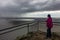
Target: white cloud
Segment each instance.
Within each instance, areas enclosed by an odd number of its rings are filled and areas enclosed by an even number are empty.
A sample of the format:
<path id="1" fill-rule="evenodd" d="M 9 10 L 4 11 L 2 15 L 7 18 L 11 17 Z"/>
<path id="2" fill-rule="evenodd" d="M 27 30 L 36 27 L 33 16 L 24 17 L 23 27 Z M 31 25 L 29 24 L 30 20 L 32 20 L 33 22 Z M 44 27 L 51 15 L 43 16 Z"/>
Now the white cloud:
<path id="1" fill-rule="evenodd" d="M 32 1 L 28 3 L 32 5 L 39 3 L 43 3 L 49 0 L 42 0 L 44 1 L 40 0 L 30 0 Z"/>
<path id="2" fill-rule="evenodd" d="M 20 6 L 14 1 L 16 0 L 0 0 L 0 7 L 4 7 L 11 6 Z"/>

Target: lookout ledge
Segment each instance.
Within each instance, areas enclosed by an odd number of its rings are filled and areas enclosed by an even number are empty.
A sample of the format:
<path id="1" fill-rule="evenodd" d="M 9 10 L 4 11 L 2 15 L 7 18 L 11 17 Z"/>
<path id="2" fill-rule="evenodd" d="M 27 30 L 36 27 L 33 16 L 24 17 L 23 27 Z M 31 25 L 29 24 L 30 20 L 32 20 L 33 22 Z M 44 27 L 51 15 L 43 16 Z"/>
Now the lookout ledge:
<path id="1" fill-rule="evenodd" d="M 17 37 L 16 40 L 60 40 L 60 36 L 53 32 L 52 34 L 52 38 L 50 38 L 46 39 L 46 32 L 39 31 L 37 32 L 33 32 L 35 33 L 31 32 L 26 35 L 21 36 L 23 37 Z"/>

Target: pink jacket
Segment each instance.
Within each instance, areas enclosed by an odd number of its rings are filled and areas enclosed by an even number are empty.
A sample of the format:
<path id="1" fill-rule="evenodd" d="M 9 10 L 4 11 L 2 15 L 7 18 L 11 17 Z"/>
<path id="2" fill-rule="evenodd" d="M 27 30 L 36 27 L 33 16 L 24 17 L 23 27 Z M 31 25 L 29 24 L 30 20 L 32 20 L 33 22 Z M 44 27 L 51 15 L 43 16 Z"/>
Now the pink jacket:
<path id="1" fill-rule="evenodd" d="M 47 27 L 50 28 L 54 27 L 53 26 L 52 18 L 50 17 L 49 17 L 46 22 L 47 23 Z"/>

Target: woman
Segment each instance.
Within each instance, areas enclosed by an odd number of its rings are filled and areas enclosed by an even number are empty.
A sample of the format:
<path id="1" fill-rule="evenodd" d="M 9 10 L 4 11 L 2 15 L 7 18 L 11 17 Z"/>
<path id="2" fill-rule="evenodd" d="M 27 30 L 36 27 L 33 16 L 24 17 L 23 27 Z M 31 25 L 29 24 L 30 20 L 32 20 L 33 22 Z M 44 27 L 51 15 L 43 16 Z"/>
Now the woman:
<path id="1" fill-rule="evenodd" d="M 48 14 L 48 17 L 46 21 L 47 27 L 47 38 L 51 38 L 52 34 L 51 36 L 51 29 L 53 26 L 53 24 L 52 19 L 50 14 Z"/>

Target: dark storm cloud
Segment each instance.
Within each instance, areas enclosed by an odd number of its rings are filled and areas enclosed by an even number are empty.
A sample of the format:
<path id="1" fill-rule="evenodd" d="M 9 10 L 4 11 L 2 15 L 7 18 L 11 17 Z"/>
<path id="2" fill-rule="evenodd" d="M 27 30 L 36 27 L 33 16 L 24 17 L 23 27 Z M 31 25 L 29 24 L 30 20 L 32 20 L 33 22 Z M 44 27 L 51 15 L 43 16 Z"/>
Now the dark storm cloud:
<path id="1" fill-rule="evenodd" d="M 13 1 L 11 1 L 12 3 L 7 3 L 7 4 L 5 4 L 3 6 L 0 5 L 0 15 L 3 16 L 5 15 L 5 16 L 9 16 L 10 15 L 11 16 L 11 14 L 16 16 L 16 14 L 20 14 L 20 13 L 33 12 L 33 11 L 49 11 L 49 10 L 60 10 L 60 1 L 59 0 L 45 0 L 45 2 L 43 2 L 42 0 L 40 0 L 41 2 L 39 2 L 38 0 L 35 1 L 32 1 L 32 0 L 13 0 Z M 3 1 L 2 2 L 3 2 Z M 2 3 L 3 4 L 3 3 Z M 5 6 L 4 6 L 5 5 Z"/>
<path id="2" fill-rule="evenodd" d="M 60 3 L 58 1 L 56 4 L 55 0 L 49 7 L 46 7 L 42 9 L 42 11 L 46 10 L 47 11 L 52 10 L 50 11 L 56 10 L 60 10 Z"/>

